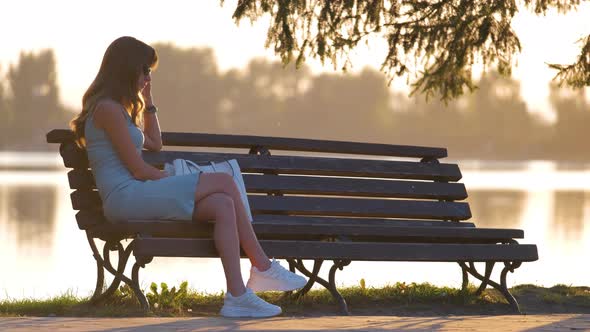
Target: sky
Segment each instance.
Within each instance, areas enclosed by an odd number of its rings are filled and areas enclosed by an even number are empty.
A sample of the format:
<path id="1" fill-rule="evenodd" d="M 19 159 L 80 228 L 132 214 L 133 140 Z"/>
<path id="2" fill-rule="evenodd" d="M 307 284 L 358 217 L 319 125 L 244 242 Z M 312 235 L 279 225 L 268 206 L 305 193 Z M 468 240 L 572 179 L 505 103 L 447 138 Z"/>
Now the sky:
<path id="1" fill-rule="evenodd" d="M 0 32 L 0 75 L 5 73 L 10 63 L 16 63 L 20 51 L 32 51 L 48 48 L 55 49 L 61 98 L 67 106 L 78 107 L 83 93 L 96 74 L 106 47 L 116 38 L 125 35 L 133 36 L 148 43 L 171 42 L 182 47 L 208 47 L 214 50 L 221 71 L 245 66 L 254 57 L 265 57 L 271 60 L 279 60 L 272 50 L 265 49 L 264 44 L 269 21 L 266 17 L 252 25 L 245 19 L 237 26 L 231 16 L 238 0 L 226 0 L 223 8 L 217 0 L 170 0 L 166 1 L 144 0 L 105 0 L 98 2 L 66 0 L 15 0 L 0 2 Z M 555 73 L 547 67 L 546 63 L 572 63 L 580 51 L 575 42 L 590 33 L 590 4 L 585 3 L 576 11 L 561 16 L 553 12 L 544 17 L 525 12 L 518 13 L 513 22 L 513 27 L 519 36 L 523 48 L 518 58 L 518 65 L 513 72 L 513 76 L 521 81 L 522 94 L 530 110 L 540 114 L 549 121 L 554 117 L 548 101 L 548 84 Z M 362 47 L 353 54 L 353 73 L 369 66 L 378 69 L 382 60 L 383 44 L 371 43 L 370 48 Z M 328 64 L 322 67 L 317 61 L 307 61 L 313 72 L 335 72 L 334 68 Z M 391 88 L 407 92 L 407 87 L 402 83 L 396 83 Z"/>

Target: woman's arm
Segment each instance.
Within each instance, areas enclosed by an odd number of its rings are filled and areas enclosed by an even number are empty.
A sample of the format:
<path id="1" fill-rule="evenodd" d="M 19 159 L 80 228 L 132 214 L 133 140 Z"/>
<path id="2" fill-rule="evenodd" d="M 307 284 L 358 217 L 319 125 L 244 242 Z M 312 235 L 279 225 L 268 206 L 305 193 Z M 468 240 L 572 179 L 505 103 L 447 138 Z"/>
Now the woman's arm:
<path id="1" fill-rule="evenodd" d="M 156 113 L 150 113 L 144 112 L 144 134 L 145 138 L 144 147 L 145 148 L 152 151 L 160 151 L 162 148 L 162 143 L 161 132 L 158 119 Z M 153 106 L 153 100 L 151 92 L 151 81 L 147 83 L 147 84 L 141 92 L 143 96 L 145 103 L 146 108 Z"/>
<path id="2" fill-rule="evenodd" d="M 105 131 L 122 163 L 125 165 L 135 179 L 142 180 L 154 180 L 166 177 L 165 173 L 145 162 L 137 152 L 128 130 L 127 120 L 122 112 L 126 112 L 122 105 L 112 101 L 104 101 L 97 105 L 94 116 L 94 122 L 96 126 Z"/>
<path id="3" fill-rule="evenodd" d="M 160 128 L 158 119 L 156 113 L 148 113 L 144 112 L 144 135 L 145 139 L 144 144 L 144 148 L 151 151 L 160 151 L 162 148 L 162 141 Z"/>

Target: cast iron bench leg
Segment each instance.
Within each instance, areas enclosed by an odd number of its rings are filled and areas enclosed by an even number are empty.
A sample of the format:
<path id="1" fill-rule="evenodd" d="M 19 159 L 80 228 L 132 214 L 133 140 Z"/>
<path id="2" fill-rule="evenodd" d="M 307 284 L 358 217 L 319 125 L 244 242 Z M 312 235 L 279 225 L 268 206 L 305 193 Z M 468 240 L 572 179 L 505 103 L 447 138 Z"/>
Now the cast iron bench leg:
<path id="1" fill-rule="evenodd" d="M 308 280 L 307 284 L 301 289 L 294 294 L 293 295 L 294 298 L 298 299 L 300 298 L 309 292 L 315 283 L 318 277 L 318 274 L 321 268 L 322 264 L 324 260 L 322 259 L 315 259 L 314 262 L 313 268 Z M 293 268 L 292 273 L 299 266 L 305 268 L 303 264 L 302 260 L 299 259 L 296 261 L 292 259 L 288 259 L 291 268 Z"/>
<path id="2" fill-rule="evenodd" d="M 469 281 L 468 272 L 463 262 L 458 262 L 459 266 L 461 267 L 462 273 L 462 285 L 461 290 L 464 292 L 468 291 L 467 290 L 468 285 Z"/>
<path id="3" fill-rule="evenodd" d="M 118 276 L 124 272 L 130 253 L 130 251 L 123 250 L 122 245 L 118 242 L 113 243 L 108 241 L 105 243 L 102 257 L 99 253 L 94 238 L 87 234 L 87 238 L 97 264 L 97 281 L 94 293 L 90 300 L 91 303 L 96 304 L 108 299 L 119 287 L 121 280 L 122 279 Z M 114 278 L 109 287 L 103 291 L 104 283 L 104 272 L 107 264 L 112 268 L 110 261 L 110 252 L 115 250 L 118 250 L 118 264 Z"/>
<path id="4" fill-rule="evenodd" d="M 133 286 L 130 285 L 134 291 L 141 305 L 144 310 L 149 310 L 150 306 L 148 300 L 139 287 L 139 268 L 145 268 L 145 265 L 152 261 L 153 257 L 136 257 L 136 262 L 132 269 L 132 282 Z"/>
<path id="5" fill-rule="evenodd" d="M 484 279 L 475 294 L 478 296 L 485 290 L 490 279 L 493 268 L 495 264 L 495 262 L 486 262 L 485 265 Z"/>
<path id="6" fill-rule="evenodd" d="M 470 261 L 469 266 L 463 262 L 459 262 L 462 268 L 469 272 L 473 276 L 482 282 L 482 286 L 484 283 L 491 286 L 497 290 L 501 292 L 510 305 L 514 312 L 521 313 L 519 306 L 516 300 L 513 296 L 509 291 L 507 287 L 506 277 L 508 272 L 514 272 L 514 270 L 520 266 L 522 262 L 504 262 L 505 266 L 501 273 L 500 280 L 500 285 L 496 282 L 489 279 L 489 275 L 491 275 L 491 269 L 493 268 L 493 264 L 490 265 L 486 264 L 486 276 L 480 274 L 475 267 L 474 263 Z M 490 271 L 488 276 L 488 270 Z"/>
<path id="7" fill-rule="evenodd" d="M 87 237 L 94 256 L 97 262 L 97 284 L 93 295 L 90 301 L 92 303 L 98 303 L 112 296 L 119 286 L 122 281 L 130 287 L 133 291 L 143 310 L 149 310 L 149 304 L 147 299 L 139 287 L 138 272 L 139 268 L 150 262 L 151 258 L 139 260 L 137 258 L 132 270 L 132 279 L 129 279 L 124 273 L 128 260 L 133 250 L 135 241 L 132 241 L 125 249 L 120 241 L 106 241 L 103 250 L 103 256 L 101 257 L 93 238 L 87 234 Z M 104 281 L 104 269 L 112 274 L 114 278 L 108 289 L 102 292 Z M 117 270 L 112 265 L 110 259 L 110 251 L 118 251 L 118 255 Z"/>
<path id="8" fill-rule="evenodd" d="M 484 291 L 488 284 L 495 262 L 486 262 L 485 269 L 485 274 L 481 284 L 478 289 L 475 293 L 478 296 Z M 464 266 L 465 262 L 458 262 L 462 270 L 462 286 L 461 290 L 464 292 L 467 291 L 469 281 L 468 274 L 469 274 L 466 266 Z M 476 269 L 471 261 L 470 265 L 472 269 Z"/>
<path id="9" fill-rule="evenodd" d="M 329 281 L 330 287 L 329 289 L 333 296 L 339 303 L 341 312 L 345 315 L 349 315 L 348 307 L 344 299 L 338 291 L 335 284 L 335 273 L 337 269 L 343 270 L 343 268 L 351 263 L 351 260 L 334 260 L 334 263 L 330 270 L 329 277 Z"/>
<path id="10" fill-rule="evenodd" d="M 325 287 L 339 304 L 340 310 L 343 315 L 349 315 L 349 313 L 346 301 L 338 291 L 335 284 L 335 274 L 337 269 L 343 270 L 343 268 L 351 263 L 351 260 L 338 259 L 333 261 L 334 263 L 329 272 L 329 282 L 318 276 L 321 265 L 322 264 L 317 262 L 318 260 L 314 263 L 314 273 L 309 271 L 304 265 L 301 260 L 294 261 L 294 266 L 303 274 L 309 278 L 308 285 L 311 283 L 316 282 Z"/>
<path id="11" fill-rule="evenodd" d="M 95 289 L 93 294 L 90 300 L 91 303 L 96 303 L 100 301 L 103 297 L 104 277 L 104 266 L 102 258 L 100 255 L 93 238 L 87 234 L 87 239 L 91 248 L 97 267 L 97 277 Z"/>

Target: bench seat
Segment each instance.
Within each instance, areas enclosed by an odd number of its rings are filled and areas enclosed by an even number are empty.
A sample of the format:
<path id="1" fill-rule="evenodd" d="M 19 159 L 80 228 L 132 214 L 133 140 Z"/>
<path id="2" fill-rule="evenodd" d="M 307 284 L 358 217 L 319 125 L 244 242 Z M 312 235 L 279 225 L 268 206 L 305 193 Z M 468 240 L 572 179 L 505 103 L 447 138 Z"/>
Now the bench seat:
<path id="1" fill-rule="evenodd" d="M 261 240 L 260 243 L 265 251 L 270 257 L 281 258 L 309 259 L 369 261 L 411 261 L 434 262 L 455 262 L 459 261 L 478 262 L 489 262 L 510 260 L 529 261 L 537 260 L 536 245 L 486 244 L 458 244 L 436 243 L 386 243 L 364 242 L 336 242 L 273 240 Z M 139 237 L 135 243 L 134 253 L 136 257 L 218 257 L 213 240 L 209 239 L 145 238 Z"/>
<path id="2" fill-rule="evenodd" d="M 517 229 L 459 227 L 442 227 L 378 225 L 357 225 L 346 223 L 340 224 L 338 219 L 334 218 L 328 223 L 289 223 L 288 218 L 284 218 L 284 220 L 275 222 L 262 222 L 254 221 L 253 227 L 259 239 L 336 239 L 340 237 L 352 241 L 361 241 L 365 240 L 378 241 L 402 241 L 406 242 L 417 241 L 431 242 L 498 243 L 524 237 L 524 231 Z M 197 224 L 193 222 L 156 220 L 148 221 L 135 220 L 127 223 L 109 224 L 101 224 L 87 230 L 96 237 L 105 238 L 124 235 L 129 238 L 141 235 L 156 237 L 185 238 L 189 237 L 208 238 L 212 237 L 213 224 L 207 223 Z"/>

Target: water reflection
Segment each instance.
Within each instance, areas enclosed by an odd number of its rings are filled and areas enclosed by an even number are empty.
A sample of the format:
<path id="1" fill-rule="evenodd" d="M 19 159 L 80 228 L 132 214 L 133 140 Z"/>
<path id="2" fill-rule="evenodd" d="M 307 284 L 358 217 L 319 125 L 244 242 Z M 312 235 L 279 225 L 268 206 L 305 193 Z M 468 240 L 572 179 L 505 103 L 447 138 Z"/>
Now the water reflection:
<path id="1" fill-rule="evenodd" d="M 473 217 L 473 221 L 477 227 L 500 228 L 513 228 L 518 227 L 521 223 L 521 218 L 526 198 L 526 192 L 521 191 L 481 190 L 473 190 L 469 195 L 468 201 L 470 205 Z"/>
<path id="2" fill-rule="evenodd" d="M 575 191 L 568 192 L 566 191 L 556 191 L 554 194 L 554 215 L 551 224 L 551 231 L 555 237 L 564 239 L 566 241 L 581 241 L 584 229 L 585 212 L 590 204 L 590 196 L 587 192 Z"/>
<path id="3" fill-rule="evenodd" d="M 42 185 L 44 186 L 0 186 L 0 200 L 2 203 L 0 215 L 2 216 L 2 223 L 8 227 L 10 233 L 14 234 L 18 248 L 25 251 L 43 248 L 51 248 L 55 229 L 56 189 L 54 186 Z"/>

